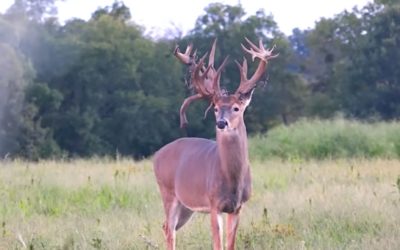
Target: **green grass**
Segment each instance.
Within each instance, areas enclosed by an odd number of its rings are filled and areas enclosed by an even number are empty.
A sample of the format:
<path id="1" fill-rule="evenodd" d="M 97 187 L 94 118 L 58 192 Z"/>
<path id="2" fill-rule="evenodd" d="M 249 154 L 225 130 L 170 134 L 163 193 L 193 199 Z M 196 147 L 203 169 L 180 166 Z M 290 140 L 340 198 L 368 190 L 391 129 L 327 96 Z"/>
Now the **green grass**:
<path id="1" fill-rule="evenodd" d="M 19 161 L 5 161 L 0 163 L 0 249 L 164 249 L 164 240 L 161 228 L 164 217 L 160 198 L 149 160 L 137 162 L 128 160 L 91 159 L 93 160 L 27 162 Z M 252 166 L 253 178 L 253 192 L 251 200 L 243 207 L 237 240 L 237 249 L 399 249 L 400 221 L 400 160 L 369 159 L 347 160 L 333 160 L 318 161 L 254 161 Z M 196 214 L 192 220 L 177 233 L 178 249 L 211 249 L 210 223 L 208 215 Z"/>
<path id="2" fill-rule="evenodd" d="M 326 159 L 349 158 L 385 158 L 396 159 L 400 158 L 400 122 L 384 123 L 365 123 L 340 119 L 333 120 L 302 120 L 289 126 L 280 126 L 271 130 L 266 134 L 257 135 L 250 138 L 250 154 L 253 159 L 263 160 L 272 158 L 291 159 Z"/>

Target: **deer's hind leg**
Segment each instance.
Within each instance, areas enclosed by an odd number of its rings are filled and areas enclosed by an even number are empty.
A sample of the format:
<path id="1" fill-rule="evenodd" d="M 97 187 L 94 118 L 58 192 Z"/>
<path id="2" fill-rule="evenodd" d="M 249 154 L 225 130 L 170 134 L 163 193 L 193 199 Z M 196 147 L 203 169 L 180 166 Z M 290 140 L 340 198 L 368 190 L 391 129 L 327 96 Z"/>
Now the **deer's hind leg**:
<path id="1" fill-rule="evenodd" d="M 165 214 L 165 220 L 163 226 L 164 235 L 166 239 L 167 247 L 168 250 L 174 250 L 175 248 L 175 229 L 177 224 L 176 211 L 177 201 L 176 197 L 172 194 L 168 192 L 165 192 L 160 186 L 160 191 L 161 191 L 164 208 Z"/>
<path id="2" fill-rule="evenodd" d="M 165 213 L 165 221 L 163 225 L 163 229 L 164 233 L 167 243 L 167 250 L 174 250 L 176 243 L 176 231 L 180 228 L 192 217 L 193 211 L 184 206 L 181 202 L 179 202 L 175 195 L 168 192 L 162 192 L 162 196 Z"/>

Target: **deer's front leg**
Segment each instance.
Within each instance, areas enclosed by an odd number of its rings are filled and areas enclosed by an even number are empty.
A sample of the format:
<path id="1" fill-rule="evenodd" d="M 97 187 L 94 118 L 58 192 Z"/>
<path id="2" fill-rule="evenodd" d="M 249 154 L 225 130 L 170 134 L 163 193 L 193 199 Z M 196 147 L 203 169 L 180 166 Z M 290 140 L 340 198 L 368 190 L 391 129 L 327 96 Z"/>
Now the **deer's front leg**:
<path id="1" fill-rule="evenodd" d="M 222 250 L 223 248 L 222 242 L 223 236 L 223 221 L 222 214 L 217 212 L 218 211 L 211 211 L 211 223 L 212 231 L 213 245 L 213 249 L 216 250 Z"/>
<path id="2" fill-rule="evenodd" d="M 239 223 L 239 211 L 227 215 L 227 220 L 226 231 L 227 237 L 226 246 L 228 250 L 232 250 L 235 249 L 235 242 L 236 234 Z"/>

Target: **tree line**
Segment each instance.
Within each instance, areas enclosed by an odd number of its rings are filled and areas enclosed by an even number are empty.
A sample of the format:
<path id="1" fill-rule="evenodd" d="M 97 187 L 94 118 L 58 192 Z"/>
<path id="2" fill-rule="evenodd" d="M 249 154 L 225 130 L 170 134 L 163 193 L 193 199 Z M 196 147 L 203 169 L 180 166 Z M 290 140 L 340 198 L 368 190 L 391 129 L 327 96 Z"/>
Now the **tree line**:
<path id="1" fill-rule="evenodd" d="M 183 37 L 178 31 L 157 39 L 149 37 L 144 28 L 133 22 L 129 8 L 122 2 L 115 1 L 113 5 L 96 10 L 89 20 L 72 19 L 63 24 L 58 21 L 55 7 L 58 0 L 15 0 L 14 4 L 0 17 L 0 157 L 22 157 L 30 159 L 69 157 L 87 157 L 95 155 L 126 155 L 138 158 L 149 156 L 161 146 L 183 135 L 207 137 L 213 137 L 213 119 L 210 115 L 203 119 L 206 103 L 194 104 L 188 112 L 189 125 L 186 131 L 179 130 L 179 108 L 182 100 L 191 93 L 186 87 L 187 69 L 174 58 L 172 51 L 177 43 L 182 50 L 192 41 L 200 56 L 208 51 L 214 38 L 219 38 L 216 54 L 217 66 L 227 54 L 231 57 L 221 79 L 221 86 L 232 92 L 241 79 L 234 60 L 242 61 L 244 54 L 240 46 L 246 36 L 253 41 L 260 39 L 269 47 L 275 44 L 280 55 L 271 62 L 261 85 L 256 91 L 246 116 L 247 127 L 250 133 L 262 133 L 279 124 L 289 124 L 301 117 L 329 118 L 338 115 L 370 121 L 381 120 L 394 120 L 400 118 L 400 72 L 397 65 L 400 60 L 400 5 L 394 0 L 377 0 L 363 7 L 339 13 L 332 18 L 324 18 L 318 21 L 313 29 L 303 30 L 295 29 L 289 37 L 281 32 L 273 17 L 261 10 L 252 15 L 247 15 L 241 5 L 229 5 L 214 3 L 207 6 L 203 15 L 198 17 L 193 29 Z M 253 72 L 256 65 L 249 60 L 249 71 Z"/>

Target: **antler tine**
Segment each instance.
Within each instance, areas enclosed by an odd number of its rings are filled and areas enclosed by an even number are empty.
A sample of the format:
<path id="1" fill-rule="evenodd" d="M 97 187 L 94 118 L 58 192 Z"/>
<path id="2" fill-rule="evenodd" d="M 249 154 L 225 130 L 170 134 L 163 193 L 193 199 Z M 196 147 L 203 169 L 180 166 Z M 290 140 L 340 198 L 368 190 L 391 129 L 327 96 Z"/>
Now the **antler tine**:
<path id="1" fill-rule="evenodd" d="M 197 65 L 195 67 L 193 72 L 192 73 L 192 78 L 194 86 L 196 90 L 201 96 L 206 97 L 211 94 L 210 93 L 210 92 L 205 84 L 205 81 L 209 72 L 212 67 L 209 65 L 204 71 L 204 62 L 207 56 L 207 52 L 199 61 Z"/>
<path id="2" fill-rule="evenodd" d="M 251 49 L 247 49 L 241 42 L 241 46 L 243 50 L 250 54 L 254 51 Z"/>
<path id="3" fill-rule="evenodd" d="M 207 55 L 207 53 L 204 55 L 203 55 L 199 61 L 195 66 L 193 73 L 194 75 L 192 77 L 196 78 L 200 75 L 199 74 L 203 68 L 205 59 L 206 59 Z"/>
<path id="4" fill-rule="evenodd" d="M 268 59 L 272 59 L 278 57 L 279 55 L 279 53 L 278 53 L 274 55 L 272 55 L 272 53 L 276 47 L 276 44 L 274 44 L 272 48 L 268 50 L 267 50 L 270 55 L 269 55 Z"/>
<path id="5" fill-rule="evenodd" d="M 229 56 L 226 56 L 224 60 L 217 70 L 214 76 L 213 81 L 213 85 L 214 93 L 215 95 L 219 95 L 221 94 L 220 85 L 220 79 L 222 71 L 224 68 L 228 60 Z"/>
<path id="6" fill-rule="evenodd" d="M 241 45 L 242 49 L 248 53 L 252 56 L 252 60 L 253 62 L 256 56 L 255 55 L 255 53 L 256 53 L 252 48 L 248 49 L 242 44 Z"/>
<path id="7" fill-rule="evenodd" d="M 259 48 L 264 48 L 264 46 L 261 39 L 259 39 Z"/>
<path id="8" fill-rule="evenodd" d="M 226 56 L 224 60 L 217 70 L 217 74 L 220 74 L 224 68 L 226 64 L 228 61 L 229 56 L 230 55 Z"/>
<path id="9" fill-rule="evenodd" d="M 214 64 L 215 53 L 217 40 L 216 37 L 213 42 L 213 44 L 210 52 L 209 61 L 208 65 L 211 65 L 213 68 Z"/>
<path id="10" fill-rule="evenodd" d="M 262 42 L 262 41 L 260 38 L 259 41 L 260 46 L 258 47 L 253 43 L 246 37 L 245 38 L 246 42 L 249 44 L 252 49 L 256 51 L 260 51 L 261 48 L 264 48 Z"/>
<path id="11" fill-rule="evenodd" d="M 182 53 L 179 48 L 179 45 L 176 45 L 174 51 L 174 55 L 183 63 L 187 65 L 189 65 L 191 62 L 191 57 L 192 59 L 191 53 L 193 48 L 193 44 L 189 44 L 186 49 L 185 52 L 186 53 Z"/>
<path id="12" fill-rule="evenodd" d="M 185 53 L 186 54 L 190 55 L 191 52 L 193 48 L 193 43 L 190 43 L 189 46 L 187 46 Z"/>
<path id="13" fill-rule="evenodd" d="M 272 55 L 272 53 L 276 46 L 275 43 L 271 49 L 265 49 L 261 39 L 259 41 L 259 47 L 255 46 L 249 39 L 245 38 L 249 45 L 250 45 L 250 49 L 247 49 L 242 43 L 241 45 L 242 49 L 251 55 L 253 62 L 256 57 L 264 61 L 267 61 L 268 59 L 272 59 L 277 57 L 279 54 Z"/>
<path id="14" fill-rule="evenodd" d="M 243 58 L 243 62 L 242 66 L 238 61 L 235 60 L 235 62 L 237 65 L 239 69 L 241 78 L 241 82 L 243 82 L 247 81 L 247 72 L 248 68 L 247 66 L 247 62 L 246 58 Z"/>
<path id="15" fill-rule="evenodd" d="M 197 49 L 196 49 L 193 54 L 192 56 L 194 59 L 195 61 L 197 54 Z"/>
<path id="16" fill-rule="evenodd" d="M 204 72 L 205 73 L 202 73 L 200 77 L 201 77 L 202 80 L 205 80 L 208 76 L 208 74 L 211 68 L 212 69 L 213 68 L 212 65 L 209 65 Z"/>

